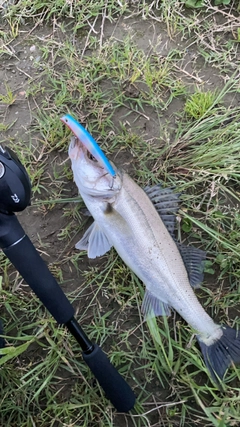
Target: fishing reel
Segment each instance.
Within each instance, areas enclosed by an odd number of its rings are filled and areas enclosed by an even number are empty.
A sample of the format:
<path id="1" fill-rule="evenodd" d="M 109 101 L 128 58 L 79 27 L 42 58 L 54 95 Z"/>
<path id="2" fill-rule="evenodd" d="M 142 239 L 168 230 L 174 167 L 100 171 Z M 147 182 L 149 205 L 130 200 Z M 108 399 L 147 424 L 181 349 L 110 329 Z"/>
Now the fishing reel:
<path id="1" fill-rule="evenodd" d="M 0 145 L 0 212 L 7 214 L 24 210 L 30 204 L 31 194 L 31 185 L 29 177 L 24 167 L 14 152 L 10 149 L 5 149 Z"/>

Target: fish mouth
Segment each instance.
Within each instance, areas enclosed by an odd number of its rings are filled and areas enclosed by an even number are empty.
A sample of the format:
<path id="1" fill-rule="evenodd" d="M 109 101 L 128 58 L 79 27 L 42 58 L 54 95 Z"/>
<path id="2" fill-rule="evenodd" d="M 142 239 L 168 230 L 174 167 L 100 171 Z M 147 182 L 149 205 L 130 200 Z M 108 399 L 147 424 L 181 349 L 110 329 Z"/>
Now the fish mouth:
<path id="1" fill-rule="evenodd" d="M 69 148 L 72 149 L 76 148 L 75 147 L 79 148 L 83 147 L 83 145 L 79 139 L 75 136 L 72 136 L 71 139 Z"/>
<path id="2" fill-rule="evenodd" d="M 78 158 L 80 154 L 81 153 L 82 153 L 91 161 L 98 163 L 97 159 L 96 159 L 83 143 L 80 140 L 80 139 L 75 136 L 72 136 L 71 139 L 69 147 L 69 156 L 70 158 L 74 158 L 76 155 L 76 153 Z"/>
<path id="3" fill-rule="evenodd" d="M 75 135 L 71 137 L 71 138 L 68 150 L 69 158 L 72 160 L 76 160 L 83 154 L 84 156 L 85 152 L 85 147 L 78 138 Z"/>
<path id="4" fill-rule="evenodd" d="M 75 135 L 74 137 L 72 137 L 70 144 L 70 149 L 74 149 L 75 148 L 80 149 L 84 152 L 85 152 L 88 158 L 93 161 L 97 162 L 97 160 L 87 148 Z"/>

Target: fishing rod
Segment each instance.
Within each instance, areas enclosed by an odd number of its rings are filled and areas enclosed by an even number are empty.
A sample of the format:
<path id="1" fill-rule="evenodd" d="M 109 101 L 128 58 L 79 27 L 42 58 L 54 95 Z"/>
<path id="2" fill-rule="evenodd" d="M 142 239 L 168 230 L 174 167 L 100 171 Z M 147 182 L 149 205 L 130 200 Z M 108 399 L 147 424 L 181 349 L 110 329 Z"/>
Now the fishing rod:
<path id="1" fill-rule="evenodd" d="M 13 151 L 0 146 L 0 247 L 8 258 L 50 313 L 60 325 L 64 325 L 75 338 L 79 344 L 82 350 L 82 355 L 84 360 L 98 381 L 108 398 L 116 409 L 121 412 L 127 412 L 131 410 L 135 403 L 135 396 L 131 388 L 111 363 L 106 355 L 98 345 L 89 339 L 77 321 L 74 316 L 74 310 L 72 305 L 51 273 L 31 241 L 23 229 L 14 213 L 24 210 L 30 204 L 31 194 L 31 184 L 26 170 Z"/>

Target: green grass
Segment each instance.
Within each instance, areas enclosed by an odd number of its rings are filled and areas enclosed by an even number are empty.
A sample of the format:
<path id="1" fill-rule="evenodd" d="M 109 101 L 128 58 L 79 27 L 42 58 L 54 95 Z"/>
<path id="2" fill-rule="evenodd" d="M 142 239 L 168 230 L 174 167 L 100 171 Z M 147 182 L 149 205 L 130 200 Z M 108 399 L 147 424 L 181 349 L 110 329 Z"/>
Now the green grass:
<path id="1" fill-rule="evenodd" d="M 223 8 L 217 13 L 213 5 L 197 10 L 185 10 L 183 1 L 176 7 L 176 1 L 129 2 L 125 1 L 53 2 L 21 0 L 5 11 L 5 25 L 1 30 L 0 58 L 4 67 L 13 66 L 27 71 L 27 75 L 7 72 L 7 80 L 0 89 L 0 142 L 11 147 L 26 167 L 33 186 L 32 206 L 19 218 L 75 307 L 77 318 L 90 338 L 100 344 L 138 395 L 136 407 L 129 415 L 121 415 L 116 413 L 82 360 L 79 345 L 63 328 L 59 327 L 21 279 L 4 255 L 0 253 L 0 308 L 5 327 L 7 346 L 1 359 L 0 425 L 28 427 L 159 426 L 238 426 L 240 422 L 239 389 L 239 368 L 231 369 L 227 375 L 223 393 L 219 392 L 210 380 L 192 331 L 177 314 L 168 319 L 154 319 L 144 323 L 141 316 L 141 303 L 145 288 L 112 250 L 102 259 L 87 261 L 85 252 L 74 251 L 74 245 L 88 225 L 88 218 L 84 216 L 82 201 L 73 182 L 67 155 L 70 133 L 58 119 L 68 111 L 79 119 L 97 139 L 106 154 L 117 164 L 127 169 L 132 177 L 143 187 L 162 181 L 164 186 L 173 186 L 183 194 L 177 232 L 179 240 L 190 241 L 208 252 L 206 281 L 198 294 L 200 301 L 212 317 L 231 326 L 239 327 L 239 179 L 240 175 L 239 48 L 239 25 L 234 9 Z M 30 63 L 29 48 L 34 45 L 38 51 Z M 18 92 L 25 90 L 27 97 L 23 100 Z M 25 69 L 22 54 L 30 68 Z"/>
<path id="2" fill-rule="evenodd" d="M 197 120 L 197 119 L 201 118 L 206 115 L 209 110 L 209 115 L 212 115 L 214 112 L 212 108 L 212 106 L 215 101 L 217 97 L 215 93 L 210 91 L 205 92 L 197 91 L 190 97 L 186 101 L 184 110 L 187 116 L 188 116 Z"/>

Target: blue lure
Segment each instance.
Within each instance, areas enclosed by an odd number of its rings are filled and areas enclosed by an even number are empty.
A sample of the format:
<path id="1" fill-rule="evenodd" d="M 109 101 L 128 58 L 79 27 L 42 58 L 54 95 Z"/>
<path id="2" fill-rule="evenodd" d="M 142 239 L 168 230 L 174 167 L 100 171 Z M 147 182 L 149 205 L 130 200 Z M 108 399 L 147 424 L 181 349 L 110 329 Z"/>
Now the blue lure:
<path id="1" fill-rule="evenodd" d="M 102 166 L 112 177 L 116 177 L 116 173 L 111 165 L 109 161 L 102 151 L 97 143 L 87 130 L 72 117 L 71 115 L 67 114 L 60 118 L 63 123 L 69 127 L 69 128 L 78 139 L 87 149 L 90 153 Z"/>

